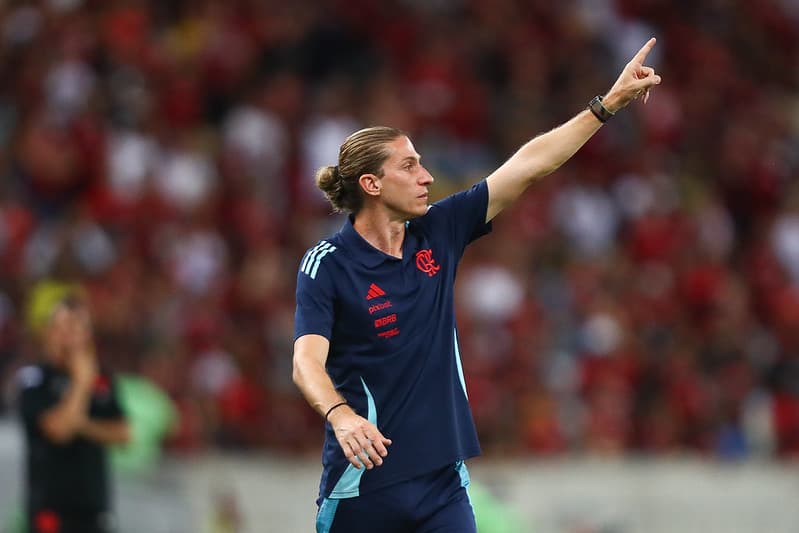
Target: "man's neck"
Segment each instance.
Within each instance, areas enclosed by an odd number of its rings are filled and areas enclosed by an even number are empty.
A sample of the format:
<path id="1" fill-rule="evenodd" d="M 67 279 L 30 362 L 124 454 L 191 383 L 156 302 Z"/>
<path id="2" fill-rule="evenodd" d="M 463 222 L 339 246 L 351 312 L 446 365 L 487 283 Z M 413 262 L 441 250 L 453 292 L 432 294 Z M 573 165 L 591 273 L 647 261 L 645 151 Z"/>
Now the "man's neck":
<path id="1" fill-rule="evenodd" d="M 393 257 L 399 258 L 403 258 L 402 249 L 406 228 L 405 221 L 400 219 L 393 219 L 384 213 L 367 212 L 361 211 L 355 218 L 353 226 L 358 233 L 370 244 L 377 249 Z"/>

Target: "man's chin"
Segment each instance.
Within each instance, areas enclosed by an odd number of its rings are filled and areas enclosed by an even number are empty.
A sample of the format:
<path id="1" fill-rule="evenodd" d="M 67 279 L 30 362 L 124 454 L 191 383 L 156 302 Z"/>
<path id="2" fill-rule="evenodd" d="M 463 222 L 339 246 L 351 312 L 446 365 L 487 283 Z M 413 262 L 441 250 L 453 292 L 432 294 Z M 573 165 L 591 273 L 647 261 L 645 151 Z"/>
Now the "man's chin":
<path id="1" fill-rule="evenodd" d="M 406 215 L 408 220 L 414 219 L 425 215 L 429 209 L 431 205 L 426 205 L 422 206 L 417 206 L 413 208 L 408 210 Z"/>

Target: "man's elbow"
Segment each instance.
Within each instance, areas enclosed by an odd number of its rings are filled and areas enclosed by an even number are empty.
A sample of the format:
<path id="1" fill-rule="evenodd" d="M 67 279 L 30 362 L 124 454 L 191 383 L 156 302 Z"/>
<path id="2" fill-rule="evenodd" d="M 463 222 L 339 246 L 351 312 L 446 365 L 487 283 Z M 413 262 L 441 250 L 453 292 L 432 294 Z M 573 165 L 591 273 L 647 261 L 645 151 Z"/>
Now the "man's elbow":
<path id="1" fill-rule="evenodd" d="M 68 444 L 72 441 L 74 437 L 74 433 L 70 432 L 60 431 L 50 431 L 45 433 L 47 439 L 53 444 L 60 446 L 64 446 Z"/>
<path id="2" fill-rule="evenodd" d="M 300 363 L 296 354 L 293 359 L 293 364 L 292 379 L 295 385 L 299 388 L 301 388 L 302 379 L 303 377 Z"/>
<path id="3" fill-rule="evenodd" d="M 40 425 L 41 431 L 45 438 L 55 445 L 63 446 L 71 442 L 75 435 L 75 431 L 67 425 L 51 419 L 43 419 Z"/>
<path id="4" fill-rule="evenodd" d="M 551 174 L 557 170 L 562 166 L 563 162 L 559 161 L 540 161 L 533 167 L 533 171 L 528 179 L 528 186 L 545 177 Z"/>

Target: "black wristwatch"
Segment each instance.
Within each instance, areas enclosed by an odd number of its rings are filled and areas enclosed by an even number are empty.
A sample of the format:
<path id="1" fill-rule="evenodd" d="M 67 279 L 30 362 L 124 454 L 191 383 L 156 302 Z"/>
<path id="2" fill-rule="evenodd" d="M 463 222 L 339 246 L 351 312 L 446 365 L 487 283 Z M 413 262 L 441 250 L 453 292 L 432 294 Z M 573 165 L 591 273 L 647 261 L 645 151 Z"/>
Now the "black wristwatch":
<path id="1" fill-rule="evenodd" d="M 603 97 L 598 95 L 589 102 L 588 107 L 600 122 L 604 123 L 614 115 L 614 113 L 608 110 L 603 104 Z"/>

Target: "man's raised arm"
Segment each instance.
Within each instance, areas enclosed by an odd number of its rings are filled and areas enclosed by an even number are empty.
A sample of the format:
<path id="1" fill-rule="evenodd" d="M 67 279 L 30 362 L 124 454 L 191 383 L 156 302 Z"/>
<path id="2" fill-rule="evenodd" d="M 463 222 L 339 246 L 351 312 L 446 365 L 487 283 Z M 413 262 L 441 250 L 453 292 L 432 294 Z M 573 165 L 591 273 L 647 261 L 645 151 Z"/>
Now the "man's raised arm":
<path id="1" fill-rule="evenodd" d="M 607 118 L 640 96 L 647 102 L 650 88 L 660 83 L 661 79 L 652 68 L 644 65 L 644 60 L 657 41 L 652 37 L 636 54 L 624 68 L 616 81 L 605 97 L 592 100 L 589 108 L 581 112 L 567 122 L 529 141 L 487 178 L 489 197 L 485 221 L 489 221 L 518 198 L 536 179 L 547 175 L 558 168 L 575 154 L 601 126 Z"/>

